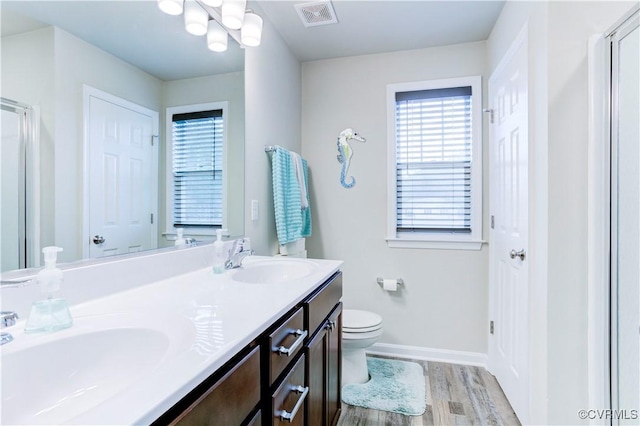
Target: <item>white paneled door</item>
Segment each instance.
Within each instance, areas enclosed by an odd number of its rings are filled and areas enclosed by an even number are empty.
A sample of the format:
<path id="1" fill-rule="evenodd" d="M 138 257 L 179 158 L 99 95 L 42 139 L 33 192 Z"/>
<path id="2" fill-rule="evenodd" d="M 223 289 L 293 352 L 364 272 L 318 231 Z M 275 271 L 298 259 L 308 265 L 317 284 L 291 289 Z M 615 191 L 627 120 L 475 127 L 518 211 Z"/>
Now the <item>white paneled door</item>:
<path id="1" fill-rule="evenodd" d="M 87 176 L 89 181 L 88 206 L 88 229 L 85 228 L 85 245 L 88 249 L 89 257 L 100 257 L 146 250 L 157 246 L 157 143 L 158 113 L 96 90 L 90 90 L 85 95 L 85 106 L 88 110 L 87 133 Z"/>
<path id="2" fill-rule="evenodd" d="M 529 291 L 528 268 L 529 261 L 528 240 L 528 127 L 527 44 L 525 29 L 507 53 L 489 81 L 489 104 L 491 109 L 490 142 L 491 191 L 490 270 L 490 313 L 489 370 L 495 375 L 521 422 L 526 423 L 529 417 Z"/>

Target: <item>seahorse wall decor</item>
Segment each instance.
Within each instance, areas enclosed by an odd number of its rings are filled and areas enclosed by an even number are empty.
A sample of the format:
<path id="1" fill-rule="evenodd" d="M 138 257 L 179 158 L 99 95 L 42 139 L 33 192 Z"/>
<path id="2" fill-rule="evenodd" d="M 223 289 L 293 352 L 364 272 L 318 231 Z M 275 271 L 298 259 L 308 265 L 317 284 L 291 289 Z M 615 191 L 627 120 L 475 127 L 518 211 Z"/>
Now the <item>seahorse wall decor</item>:
<path id="1" fill-rule="evenodd" d="M 355 140 L 361 142 L 366 142 L 366 139 L 350 128 L 347 128 L 340 133 L 337 142 L 338 153 L 337 158 L 342 165 L 340 178 L 340 182 L 343 187 L 348 189 L 353 187 L 355 185 L 356 181 L 355 177 L 351 176 L 349 182 L 346 181 L 348 170 L 353 152 L 352 148 L 349 144 L 349 140 Z"/>

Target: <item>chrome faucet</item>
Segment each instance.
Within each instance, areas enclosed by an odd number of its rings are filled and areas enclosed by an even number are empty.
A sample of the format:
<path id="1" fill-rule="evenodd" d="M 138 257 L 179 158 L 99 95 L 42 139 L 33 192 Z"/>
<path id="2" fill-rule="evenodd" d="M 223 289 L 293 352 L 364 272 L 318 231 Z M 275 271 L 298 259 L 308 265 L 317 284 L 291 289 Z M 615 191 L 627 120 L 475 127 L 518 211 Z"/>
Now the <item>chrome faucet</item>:
<path id="1" fill-rule="evenodd" d="M 242 266 L 242 262 L 244 258 L 253 254 L 253 250 L 249 249 L 245 250 L 245 244 L 247 243 L 247 239 L 241 238 L 234 241 L 232 248 L 230 251 L 229 257 L 225 263 L 225 269 L 233 269 L 238 268 Z"/>
<path id="2" fill-rule="evenodd" d="M 9 327 L 14 325 L 19 317 L 18 317 L 17 313 L 10 311 L 6 311 L 0 312 L 0 328 L 4 328 Z M 3 345 L 12 341 L 14 337 L 10 333 L 2 332 L 0 335 L 0 345 Z"/>
<path id="3" fill-rule="evenodd" d="M 19 318 L 18 314 L 16 312 L 8 311 L 2 311 L 0 314 L 0 328 L 4 328 L 13 326 Z M 0 280 L 0 287 L 5 288 L 19 288 L 27 286 L 31 284 L 33 280 L 29 278 L 28 279 L 10 280 Z M 9 333 L 3 331 L 0 335 L 0 346 L 10 342 L 13 340 L 13 336 Z"/>

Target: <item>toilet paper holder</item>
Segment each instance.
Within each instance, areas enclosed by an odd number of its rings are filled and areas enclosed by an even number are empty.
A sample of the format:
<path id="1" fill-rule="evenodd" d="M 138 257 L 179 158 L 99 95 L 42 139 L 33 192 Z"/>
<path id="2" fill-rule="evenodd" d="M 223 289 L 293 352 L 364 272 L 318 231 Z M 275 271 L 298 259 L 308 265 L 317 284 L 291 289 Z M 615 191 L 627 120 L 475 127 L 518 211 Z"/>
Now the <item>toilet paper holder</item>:
<path id="1" fill-rule="evenodd" d="M 383 278 L 379 277 L 377 277 L 376 281 L 380 287 L 383 287 Z M 405 284 L 404 283 L 403 279 L 399 278 L 400 279 L 396 279 L 397 285 L 401 286 Z"/>

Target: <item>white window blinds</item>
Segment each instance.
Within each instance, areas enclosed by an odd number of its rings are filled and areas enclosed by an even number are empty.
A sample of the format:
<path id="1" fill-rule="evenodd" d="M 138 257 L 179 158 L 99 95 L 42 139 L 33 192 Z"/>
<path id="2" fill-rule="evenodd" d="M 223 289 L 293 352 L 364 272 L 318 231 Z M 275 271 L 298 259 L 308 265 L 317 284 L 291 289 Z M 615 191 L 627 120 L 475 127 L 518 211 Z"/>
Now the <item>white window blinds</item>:
<path id="1" fill-rule="evenodd" d="M 471 232 L 471 181 L 472 153 L 471 86 L 406 92 L 397 92 L 395 113 L 396 129 L 396 229 L 398 233 L 415 232 Z"/>
<path id="2" fill-rule="evenodd" d="M 174 226 L 222 226 L 222 200 L 223 192 L 222 188 L 223 166 L 223 121 L 222 110 L 215 110 L 173 115 L 173 218 Z"/>

